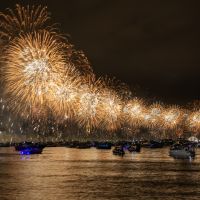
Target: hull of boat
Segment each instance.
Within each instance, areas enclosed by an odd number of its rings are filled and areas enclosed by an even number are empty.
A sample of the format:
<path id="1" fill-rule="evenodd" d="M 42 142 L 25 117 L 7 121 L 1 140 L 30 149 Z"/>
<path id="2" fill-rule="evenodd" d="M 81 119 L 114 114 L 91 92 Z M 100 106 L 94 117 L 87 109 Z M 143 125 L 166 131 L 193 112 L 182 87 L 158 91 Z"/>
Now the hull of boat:
<path id="1" fill-rule="evenodd" d="M 170 150 L 169 155 L 175 158 L 180 159 L 187 159 L 191 158 L 195 156 L 195 154 L 190 152 L 183 149 L 181 150 Z"/>
<path id="2" fill-rule="evenodd" d="M 37 154 L 41 154 L 43 150 L 42 148 L 26 148 L 28 149 L 21 150 L 20 153 L 22 155 L 26 155 Z"/>

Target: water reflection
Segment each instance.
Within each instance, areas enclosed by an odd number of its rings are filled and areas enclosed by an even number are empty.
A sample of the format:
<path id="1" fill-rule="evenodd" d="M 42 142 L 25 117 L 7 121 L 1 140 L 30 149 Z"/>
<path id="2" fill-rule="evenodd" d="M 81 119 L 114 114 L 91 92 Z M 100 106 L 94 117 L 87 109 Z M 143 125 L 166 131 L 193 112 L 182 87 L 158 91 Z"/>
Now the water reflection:
<path id="1" fill-rule="evenodd" d="M 20 155 L 20 160 L 29 160 L 31 157 L 31 155 Z"/>
<path id="2" fill-rule="evenodd" d="M 18 200 L 33 199 L 42 200 L 47 199 L 62 200 L 66 199 L 70 200 L 83 199 L 91 200 L 96 199 L 148 199 L 193 199 L 199 199 L 200 193 L 200 164 L 200 160 L 198 152 L 196 160 L 188 161 L 175 160 L 168 156 L 168 148 L 158 149 L 142 149 L 142 153 L 126 153 L 124 157 L 114 156 L 110 150 L 84 149 L 56 148 L 45 148 L 42 155 L 19 156 L 12 148 L 0 148 L 0 199 Z"/>

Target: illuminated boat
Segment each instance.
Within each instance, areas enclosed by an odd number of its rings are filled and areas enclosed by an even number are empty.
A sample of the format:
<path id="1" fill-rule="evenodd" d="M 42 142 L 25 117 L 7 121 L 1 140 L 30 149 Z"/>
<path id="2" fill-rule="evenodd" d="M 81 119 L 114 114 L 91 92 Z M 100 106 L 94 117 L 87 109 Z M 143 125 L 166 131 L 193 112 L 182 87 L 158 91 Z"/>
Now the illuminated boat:
<path id="1" fill-rule="evenodd" d="M 172 157 L 179 159 L 187 159 L 194 158 L 195 156 L 195 148 L 193 146 L 189 145 L 176 144 L 174 145 L 170 148 L 169 155 Z"/>
<path id="2" fill-rule="evenodd" d="M 41 144 L 29 142 L 23 142 L 25 143 L 20 143 L 16 145 L 15 146 L 15 150 L 20 152 L 21 155 L 39 154 L 41 154 L 45 146 Z"/>
<path id="3" fill-rule="evenodd" d="M 35 147 L 29 147 L 25 149 L 19 151 L 21 155 L 26 155 L 37 154 L 41 154 L 43 150 L 43 148 Z"/>

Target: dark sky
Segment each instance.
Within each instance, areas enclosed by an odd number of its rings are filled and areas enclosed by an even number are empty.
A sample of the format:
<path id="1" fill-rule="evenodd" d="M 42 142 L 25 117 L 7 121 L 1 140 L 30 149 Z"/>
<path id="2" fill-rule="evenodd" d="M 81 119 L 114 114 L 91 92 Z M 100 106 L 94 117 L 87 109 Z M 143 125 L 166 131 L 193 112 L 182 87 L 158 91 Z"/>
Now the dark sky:
<path id="1" fill-rule="evenodd" d="M 8 7 L 13 7 L 16 2 L 23 2 L 47 5 L 52 14 L 53 20 L 60 23 L 61 31 L 71 34 L 71 40 L 78 49 L 82 49 L 86 54 L 92 64 L 93 68 L 97 75 L 105 75 L 114 76 L 124 82 L 135 88 L 138 95 L 144 95 L 147 97 L 154 97 L 159 100 L 170 103 L 185 103 L 194 99 L 199 99 L 200 83 L 199 85 L 200 71 L 200 14 L 199 10 L 200 6 L 200 1 L 176 0 L 167 1 L 133 0 L 55 0 L 50 1 L 46 0 L 29 1 L 1 0 L 0 7 L 2 10 Z"/>

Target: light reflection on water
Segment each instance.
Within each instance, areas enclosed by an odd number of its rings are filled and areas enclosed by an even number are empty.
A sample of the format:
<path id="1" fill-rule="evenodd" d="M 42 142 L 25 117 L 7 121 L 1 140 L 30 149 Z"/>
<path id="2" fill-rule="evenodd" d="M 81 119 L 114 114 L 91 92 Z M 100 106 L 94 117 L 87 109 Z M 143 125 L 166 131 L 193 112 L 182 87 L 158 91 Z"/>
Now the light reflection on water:
<path id="1" fill-rule="evenodd" d="M 0 200 L 23 200 L 27 199 L 32 200 L 62 200 L 66 199 L 69 200 L 84 199 L 89 200 L 110 199 L 114 200 L 119 199 L 143 199 L 147 200 L 164 199 L 169 199 L 176 200 L 181 199 L 194 200 L 200 198 L 200 158 L 198 149 L 196 160 L 190 161 L 175 160 L 168 156 L 168 148 L 158 149 L 142 149 L 142 153 L 136 154 L 126 153 L 125 157 L 114 156 L 110 150 L 82 149 L 75 149 L 56 147 L 58 148 L 45 148 L 42 155 L 21 156 L 16 153 L 13 148 L 0 148 Z"/>

